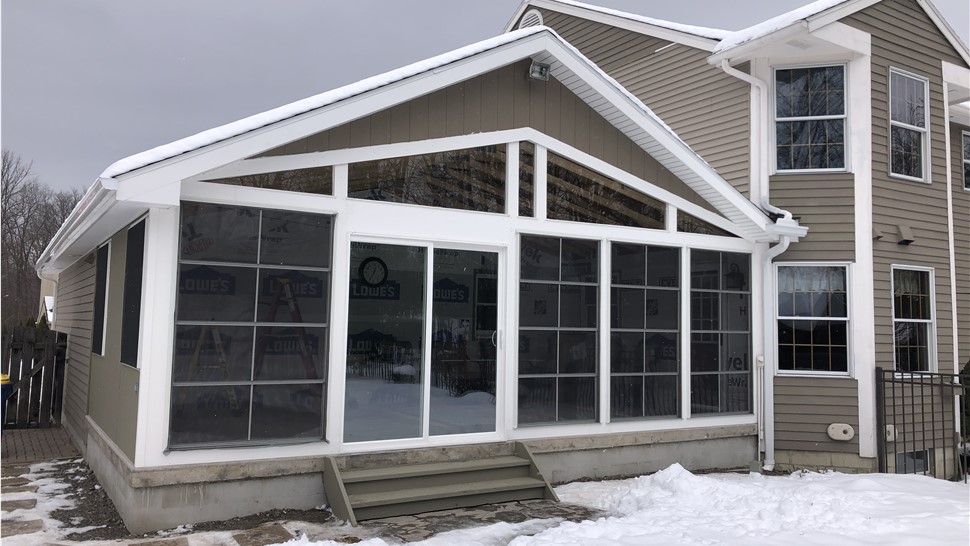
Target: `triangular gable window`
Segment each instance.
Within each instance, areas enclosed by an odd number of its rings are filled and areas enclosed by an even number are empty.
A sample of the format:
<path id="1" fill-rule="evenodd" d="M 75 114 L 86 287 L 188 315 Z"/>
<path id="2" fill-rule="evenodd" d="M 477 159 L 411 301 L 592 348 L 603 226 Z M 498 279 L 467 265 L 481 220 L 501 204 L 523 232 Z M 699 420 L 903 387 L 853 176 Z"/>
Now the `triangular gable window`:
<path id="1" fill-rule="evenodd" d="M 328 166 L 303 169 L 299 169 L 241 176 L 236 177 L 206 180 L 209 182 L 232 185 L 327 195 L 333 195 L 333 166 Z"/>
<path id="2" fill-rule="evenodd" d="M 547 217 L 553 219 L 621 226 L 657 229 L 665 229 L 665 204 L 611 178 L 549 151 L 547 167 L 548 204 Z"/>
<path id="3" fill-rule="evenodd" d="M 681 232 L 730 237 L 737 237 L 737 236 L 710 223 L 695 217 L 682 211 L 677 210 L 677 231 Z"/>

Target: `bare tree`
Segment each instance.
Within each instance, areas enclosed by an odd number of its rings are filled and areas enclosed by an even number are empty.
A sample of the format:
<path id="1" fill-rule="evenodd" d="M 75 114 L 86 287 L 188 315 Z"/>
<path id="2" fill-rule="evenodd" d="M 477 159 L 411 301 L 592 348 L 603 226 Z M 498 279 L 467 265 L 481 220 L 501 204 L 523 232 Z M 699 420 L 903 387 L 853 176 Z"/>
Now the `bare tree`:
<path id="1" fill-rule="evenodd" d="M 3 324 L 21 324 L 36 317 L 39 307 L 40 281 L 33 267 L 46 246 L 83 194 L 77 190 L 55 192 L 40 182 L 32 173 L 32 165 L 8 150 L 3 149 L 2 154 L 2 207 L 0 214 L 2 225 L 2 268 L 0 272 L 0 306 Z"/>

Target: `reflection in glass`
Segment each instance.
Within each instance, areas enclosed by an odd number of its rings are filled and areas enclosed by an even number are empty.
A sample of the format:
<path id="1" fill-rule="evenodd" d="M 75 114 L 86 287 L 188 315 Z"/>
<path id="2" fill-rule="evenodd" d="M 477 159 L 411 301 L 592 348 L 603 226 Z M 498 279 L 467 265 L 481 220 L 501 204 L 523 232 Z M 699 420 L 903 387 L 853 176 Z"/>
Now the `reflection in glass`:
<path id="1" fill-rule="evenodd" d="M 426 249 L 422 247 L 364 243 L 353 243 L 351 247 L 348 328 L 349 333 L 346 372 L 344 423 L 344 442 L 353 442 L 420 437 L 422 433 L 422 353 L 425 318 L 425 278 L 427 263 Z M 374 277 L 364 278 L 359 266 L 367 259 L 377 257 L 387 267 L 387 276 L 375 285 Z"/>
<path id="2" fill-rule="evenodd" d="M 247 175 L 237 177 L 207 180 L 209 182 L 232 185 L 327 195 L 333 195 L 333 166 L 311 168 Z"/>
<path id="3" fill-rule="evenodd" d="M 261 268 L 259 278 L 259 293 L 257 303 L 257 320 L 263 322 L 326 323 L 328 315 L 329 287 L 329 272 L 270 269 Z"/>
<path id="4" fill-rule="evenodd" d="M 320 327 L 304 327 L 265 326 L 256 328 L 255 356 L 253 374 L 253 380 L 287 380 L 324 379 L 324 363 L 326 359 L 328 329 Z"/>
<path id="5" fill-rule="evenodd" d="M 237 267 L 181 264 L 179 268 L 179 274 L 177 316 L 177 320 L 236 322 L 251 322 L 253 318 L 253 302 L 255 297 L 256 279 L 256 269 Z"/>
<path id="6" fill-rule="evenodd" d="M 250 386 L 177 386 L 173 388 L 169 440 L 170 444 L 186 444 L 246 441 L 248 436 Z"/>
<path id="7" fill-rule="evenodd" d="M 256 263 L 258 246 L 259 211 L 255 209 L 224 206 L 204 203 L 184 202 L 181 205 L 181 226 L 180 259 L 185 260 L 248 263 Z"/>
<path id="8" fill-rule="evenodd" d="M 323 384 L 292 384 L 290 385 L 254 385 L 253 390 L 253 406 L 252 433 L 253 439 L 281 439 L 320 438 L 322 428 Z"/>
<path id="9" fill-rule="evenodd" d="M 251 372 L 253 337 L 253 326 L 195 326 L 177 325 L 175 331 L 175 346 L 173 362 L 173 377 L 175 381 L 249 381 Z"/>
<path id="10" fill-rule="evenodd" d="M 493 341 L 497 322 L 497 288 L 498 262 L 496 253 L 445 249 L 435 249 L 433 273 L 432 338 L 430 406 L 430 435 L 439 435 L 495 431 L 496 346 Z"/>
<path id="11" fill-rule="evenodd" d="M 535 146 L 532 142 L 522 141 L 519 147 L 519 216 L 528 217 L 534 217 L 534 191 L 535 157 Z"/>
<path id="12" fill-rule="evenodd" d="M 548 178 L 548 218 L 553 219 L 633 227 L 664 229 L 665 204 L 628 186 L 549 151 L 547 164 Z"/>
<path id="13" fill-rule="evenodd" d="M 321 241 L 331 241 L 333 217 L 323 215 L 267 210 L 262 214 L 260 263 L 267 265 L 280 265 L 303 266 L 325 268 L 330 267 L 330 252 L 319 252 Z"/>
<path id="14" fill-rule="evenodd" d="M 352 198 L 430 206 L 466 210 L 503 213 L 505 205 L 506 146 L 502 144 L 474 148 L 354 163 L 349 165 L 348 195 Z"/>
<path id="15" fill-rule="evenodd" d="M 521 236 L 520 274 L 522 280 L 543 280 L 558 281 L 560 269 L 560 240 L 556 238 L 533 236 Z"/>
<path id="16" fill-rule="evenodd" d="M 680 232 L 694 233 L 706 235 L 712 235 L 728 237 L 737 237 L 737 236 L 723 229 L 718 227 L 711 223 L 700 219 L 692 215 L 686 213 L 678 209 L 677 214 L 677 230 Z"/>

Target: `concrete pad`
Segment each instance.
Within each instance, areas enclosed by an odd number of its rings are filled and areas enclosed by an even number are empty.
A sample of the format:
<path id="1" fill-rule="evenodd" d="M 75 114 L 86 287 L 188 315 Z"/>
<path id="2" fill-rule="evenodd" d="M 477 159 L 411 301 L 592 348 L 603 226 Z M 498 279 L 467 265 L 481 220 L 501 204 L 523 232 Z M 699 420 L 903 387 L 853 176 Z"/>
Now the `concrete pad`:
<path id="1" fill-rule="evenodd" d="M 240 546 L 264 546 L 288 541 L 294 538 L 292 534 L 280 525 L 276 524 L 252 529 L 232 536 Z"/>
<path id="2" fill-rule="evenodd" d="M 17 486 L 28 485 L 31 481 L 27 479 L 22 477 L 11 477 L 9 478 L 4 478 L 0 483 L 4 486 Z"/>
<path id="3" fill-rule="evenodd" d="M 29 520 L 27 521 L 4 521 L 2 527 L 2 535 L 7 537 L 16 535 L 27 534 L 42 531 L 43 529 L 43 520 Z"/>
<path id="4" fill-rule="evenodd" d="M 188 537 L 179 537 L 177 538 L 164 539 L 130 543 L 129 546 L 188 546 Z"/>
<path id="5" fill-rule="evenodd" d="M 0 487 L 0 493 L 20 493 L 25 492 L 36 493 L 38 489 L 38 486 L 34 485 L 10 486 L 4 485 Z"/>
<path id="6" fill-rule="evenodd" d="M 7 512 L 20 509 L 26 510 L 35 508 L 37 503 L 37 499 L 26 499 L 22 500 L 13 500 L 0 502 L 0 510 Z"/>

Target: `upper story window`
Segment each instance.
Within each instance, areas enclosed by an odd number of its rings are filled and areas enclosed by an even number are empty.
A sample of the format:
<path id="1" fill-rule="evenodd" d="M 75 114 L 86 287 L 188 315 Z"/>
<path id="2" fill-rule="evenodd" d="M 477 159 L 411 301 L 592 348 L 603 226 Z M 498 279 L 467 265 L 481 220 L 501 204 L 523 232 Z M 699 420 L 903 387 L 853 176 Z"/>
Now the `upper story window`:
<path id="1" fill-rule="evenodd" d="M 962 156 L 964 189 L 970 189 L 970 133 L 966 132 L 962 132 Z"/>
<path id="2" fill-rule="evenodd" d="M 776 69 L 775 74 L 776 165 L 777 171 L 820 170 L 844 170 L 846 153 L 845 140 L 846 109 L 845 76 L 845 67 L 841 65 Z"/>
<path id="3" fill-rule="evenodd" d="M 927 80 L 909 75 L 892 68 L 890 75 L 890 174 L 920 181 L 925 180 L 925 164 L 927 140 L 927 125 L 926 100 L 928 95 Z"/>

